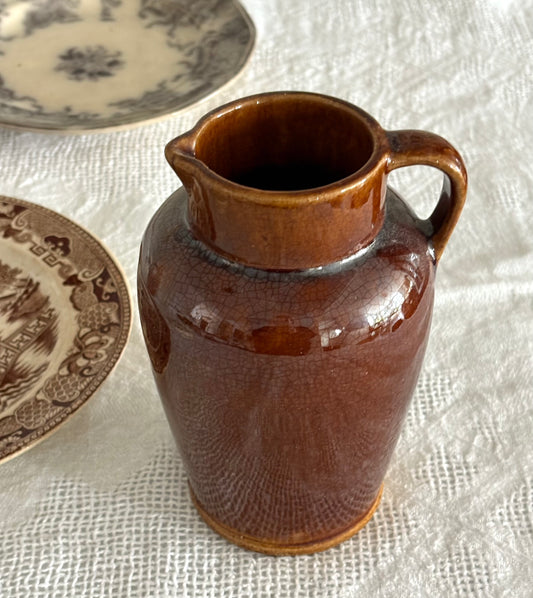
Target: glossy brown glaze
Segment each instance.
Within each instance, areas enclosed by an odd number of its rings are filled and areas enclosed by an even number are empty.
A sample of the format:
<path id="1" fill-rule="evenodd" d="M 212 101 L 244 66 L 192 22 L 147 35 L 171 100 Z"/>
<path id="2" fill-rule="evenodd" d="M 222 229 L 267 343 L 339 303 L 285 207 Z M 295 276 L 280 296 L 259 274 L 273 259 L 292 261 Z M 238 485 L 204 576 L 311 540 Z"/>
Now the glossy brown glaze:
<path id="1" fill-rule="evenodd" d="M 294 554 L 322 550 L 348 537 L 366 522 L 377 505 L 380 490 L 423 359 L 432 313 L 436 252 L 440 255 L 465 198 L 466 179 L 460 158 L 447 142 L 426 132 L 384 132 L 372 118 L 350 105 L 324 96 L 289 93 L 258 96 L 233 103 L 204 118 L 193 131 L 167 145 L 167 157 L 186 185 L 165 202 L 149 224 L 142 244 L 138 276 L 141 319 L 157 385 L 188 474 L 194 500 L 205 520 L 215 529 L 239 545 L 273 554 Z M 386 188 L 386 173 L 399 166 L 428 162 L 444 170 L 447 182 L 432 218 L 420 221 L 396 194 Z M 410 143 L 422 157 L 417 161 L 408 153 Z M 308 180 L 326 184 L 306 189 Z M 246 186 L 241 183 L 268 186 L 269 190 Z"/>

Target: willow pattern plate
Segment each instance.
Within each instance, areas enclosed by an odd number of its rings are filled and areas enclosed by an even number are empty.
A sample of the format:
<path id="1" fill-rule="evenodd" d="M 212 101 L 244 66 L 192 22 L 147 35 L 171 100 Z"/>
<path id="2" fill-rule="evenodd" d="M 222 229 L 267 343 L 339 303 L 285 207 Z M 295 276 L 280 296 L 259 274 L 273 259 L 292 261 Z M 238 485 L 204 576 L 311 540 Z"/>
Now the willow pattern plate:
<path id="1" fill-rule="evenodd" d="M 6 459 L 31 446 L 54 430 L 93 395 L 117 362 L 127 342 L 131 324 L 131 302 L 127 285 L 116 263 L 97 240 L 71 221 L 45 208 L 19 200 L 0 196 L 0 460 Z"/>
<path id="2" fill-rule="evenodd" d="M 0 124 L 32 130 L 81 132 L 125 127 L 170 115 L 213 92 L 234 77 L 242 68 L 251 52 L 255 34 L 252 22 L 240 5 L 232 0 L 0 0 Z"/>

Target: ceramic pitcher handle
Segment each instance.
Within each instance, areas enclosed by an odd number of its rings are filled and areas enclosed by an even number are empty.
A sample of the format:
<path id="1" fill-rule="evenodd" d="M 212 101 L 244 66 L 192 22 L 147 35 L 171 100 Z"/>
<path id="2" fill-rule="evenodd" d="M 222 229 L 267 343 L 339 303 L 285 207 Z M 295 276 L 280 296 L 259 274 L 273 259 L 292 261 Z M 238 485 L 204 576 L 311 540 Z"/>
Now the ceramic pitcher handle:
<path id="1" fill-rule="evenodd" d="M 413 130 L 400 130 L 396 131 L 386 131 L 391 150 L 388 163 L 388 171 L 407 166 L 418 165 L 426 165 L 440 169 L 444 174 L 443 186 L 437 205 L 428 220 L 431 232 L 429 238 L 433 244 L 436 260 L 439 260 L 459 217 L 466 198 L 467 182 L 466 168 L 460 155 L 451 144 L 441 137 L 435 134 L 423 131 Z"/>

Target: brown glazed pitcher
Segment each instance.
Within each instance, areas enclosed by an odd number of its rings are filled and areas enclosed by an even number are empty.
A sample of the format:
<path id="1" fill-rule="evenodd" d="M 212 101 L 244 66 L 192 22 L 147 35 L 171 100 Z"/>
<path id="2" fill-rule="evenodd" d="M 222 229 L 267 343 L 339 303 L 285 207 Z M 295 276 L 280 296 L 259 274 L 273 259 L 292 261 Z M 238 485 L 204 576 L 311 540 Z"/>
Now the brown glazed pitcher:
<path id="1" fill-rule="evenodd" d="M 384 131 L 372 117 L 349 103 L 317 94 L 282 92 L 253 96 L 230 103 L 207 115 L 189 132 L 169 142 L 165 155 L 184 185 L 162 205 L 149 224 L 142 243 L 138 279 L 141 320 L 157 386 L 187 472 L 193 502 L 209 526 L 237 545 L 270 554 L 299 554 L 322 550 L 347 539 L 369 521 L 379 502 L 384 478 L 422 362 L 431 320 L 436 266 L 462 209 L 467 187 L 465 167 L 456 150 L 438 135 L 414 130 Z M 444 173 L 444 187 L 432 216 L 421 221 L 386 183 L 389 171 L 414 164 L 434 166 Z"/>

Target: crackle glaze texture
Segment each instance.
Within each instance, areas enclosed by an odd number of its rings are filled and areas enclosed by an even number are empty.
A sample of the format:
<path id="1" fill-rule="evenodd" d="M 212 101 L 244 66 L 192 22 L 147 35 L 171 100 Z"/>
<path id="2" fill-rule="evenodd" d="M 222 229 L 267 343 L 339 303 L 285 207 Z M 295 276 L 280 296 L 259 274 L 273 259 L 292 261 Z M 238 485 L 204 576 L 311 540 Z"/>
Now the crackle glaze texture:
<path id="1" fill-rule="evenodd" d="M 186 468 L 195 503 L 206 520 L 222 534 L 245 547 L 276 554 L 310 552 L 328 547 L 354 533 L 377 504 L 382 484 L 422 362 L 431 320 L 436 262 L 452 229 L 464 199 L 466 179 L 460 158 L 446 141 L 426 133 L 407 131 L 386 133 L 369 116 L 348 104 L 312 94 L 268 94 L 229 105 L 206 118 L 190 133 L 168 144 L 167 156 L 185 184 L 162 205 L 147 228 L 141 250 L 138 281 L 141 319 L 158 389 Z M 412 163 L 434 163 L 437 153 L 446 176 L 443 192 L 432 218 L 422 222 L 386 184 L 387 171 Z M 307 175 L 313 181 L 310 190 L 304 185 Z"/>

